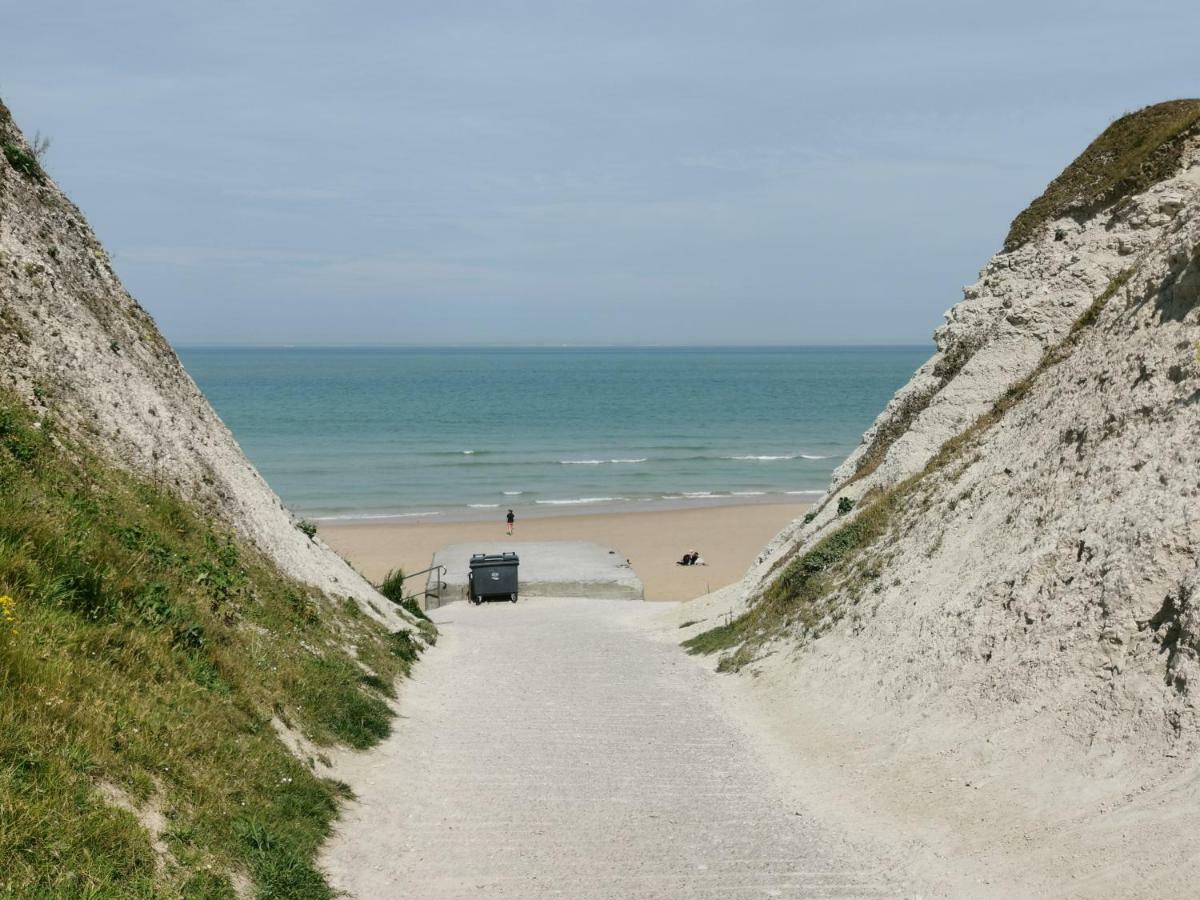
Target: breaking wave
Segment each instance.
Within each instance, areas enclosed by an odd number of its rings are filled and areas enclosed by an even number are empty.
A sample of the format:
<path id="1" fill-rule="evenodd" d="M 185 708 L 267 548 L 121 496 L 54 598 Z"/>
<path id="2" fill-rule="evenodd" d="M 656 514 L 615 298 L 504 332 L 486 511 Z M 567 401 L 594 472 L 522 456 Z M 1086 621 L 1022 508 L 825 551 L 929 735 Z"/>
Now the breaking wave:
<path id="1" fill-rule="evenodd" d="M 583 498 L 556 500 L 538 500 L 534 503 L 541 505 L 552 505 L 557 506 L 591 504 L 605 502 L 625 502 L 629 498 L 619 497 L 589 497 Z"/>
<path id="2" fill-rule="evenodd" d="M 720 457 L 721 459 L 735 461 L 768 461 L 793 460 L 797 458 L 796 455 L 741 455 L 735 456 Z"/>
<path id="3" fill-rule="evenodd" d="M 831 456 L 802 453 L 797 454 L 779 455 L 748 455 L 726 456 L 720 458 L 724 460 L 739 461 L 782 461 L 799 459 L 810 460 L 824 460 L 832 458 Z"/>
<path id="4" fill-rule="evenodd" d="M 615 464 L 633 464 L 646 462 L 647 458 L 643 457 L 641 458 L 616 458 L 604 460 L 600 459 L 576 460 L 558 460 L 561 465 L 592 465 Z"/>

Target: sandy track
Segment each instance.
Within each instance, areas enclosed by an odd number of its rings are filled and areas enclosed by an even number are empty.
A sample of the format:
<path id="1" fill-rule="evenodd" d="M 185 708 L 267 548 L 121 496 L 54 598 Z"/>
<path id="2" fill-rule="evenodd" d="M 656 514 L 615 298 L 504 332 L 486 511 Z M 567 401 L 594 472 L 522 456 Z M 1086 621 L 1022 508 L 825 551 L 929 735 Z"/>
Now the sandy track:
<path id="1" fill-rule="evenodd" d="M 341 759 L 337 770 L 361 798 L 347 809 L 321 860 L 336 886 L 360 898 L 552 897 L 591 898 L 691 898 L 891 896 L 902 892 L 865 858 L 820 828 L 793 803 L 721 709 L 709 675 L 671 644 L 653 639 L 646 626 L 656 607 L 624 601 L 534 600 L 475 607 L 458 602 L 435 612 L 444 636 L 405 687 L 396 733 L 378 750 Z"/>

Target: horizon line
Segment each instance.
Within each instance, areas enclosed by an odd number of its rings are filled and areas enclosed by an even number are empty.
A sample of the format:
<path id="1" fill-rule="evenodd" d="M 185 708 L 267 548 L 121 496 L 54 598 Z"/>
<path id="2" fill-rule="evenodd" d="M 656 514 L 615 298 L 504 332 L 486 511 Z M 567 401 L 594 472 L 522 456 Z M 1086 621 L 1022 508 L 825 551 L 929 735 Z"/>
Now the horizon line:
<path id="1" fill-rule="evenodd" d="M 658 343 L 581 343 L 561 342 L 523 343 L 323 343 L 190 342 L 171 342 L 176 349 L 335 349 L 339 350 L 368 349 L 515 349 L 523 350 L 536 349 L 754 349 L 921 349 L 935 346 L 931 340 L 923 343 L 874 343 L 866 342 L 793 344 L 789 343 L 759 344 L 704 343 L 686 344 Z"/>

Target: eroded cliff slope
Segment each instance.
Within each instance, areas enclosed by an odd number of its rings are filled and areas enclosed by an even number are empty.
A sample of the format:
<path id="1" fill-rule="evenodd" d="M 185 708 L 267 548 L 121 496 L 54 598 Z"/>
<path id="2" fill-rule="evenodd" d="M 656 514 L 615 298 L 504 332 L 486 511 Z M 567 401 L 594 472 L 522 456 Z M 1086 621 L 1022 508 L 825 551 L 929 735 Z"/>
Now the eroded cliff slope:
<path id="1" fill-rule="evenodd" d="M 147 314 L 124 292 L 78 210 L 53 186 L 0 103 L 0 897 L 333 897 L 313 859 L 347 793 L 322 747 L 368 747 L 389 733 L 397 682 L 436 635 L 434 627 L 391 605 L 335 555 L 300 532 L 188 378 Z"/>
<path id="2" fill-rule="evenodd" d="M 992 782 L 994 794 L 949 795 L 940 813 L 965 834 L 978 822 L 993 822 L 991 852 L 1013 836 L 989 817 L 1021 798 L 1026 858 L 1046 848 L 1031 841 L 1051 823 L 1103 843 L 1090 828 L 1104 814 L 1138 805 L 1186 776 L 1200 740 L 1200 324 L 1200 101 L 1178 101 L 1140 111 L 1115 122 L 1015 223 L 1004 250 L 993 258 L 935 334 L 938 351 L 900 390 L 840 469 L 816 514 L 791 526 L 768 548 L 743 583 L 714 601 L 734 607 L 732 623 L 691 637 L 694 650 L 722 652 L 722 666 L 769 672 L 801 704 L 828 698 L 849 722 L 861 714 L 891 756 L 874 764 L 947 773 L 941 764 L 957 758 L 959 786 Z M 1093 858 L 1079 873 L 1096 892 L 1129 891 Z M 1173 827 L 1166 807 L 1120 834 L 1152 824 L 1166 847 Z M 947 781 L 919 788 L 938 797 Z"/>
<path id="3" fill-rule="evenodd" d="M 295 527 L 295 520 L 246 457 L 186 372 L 150 317 L 121 285 L 105 252 L 77 207 L 63 194 L 42 169 L 5 108 L 0 103 L 0 143 L 5 148 L 0 175 L 0 381 L 37 409 L 53 409 L 56 416 L 114 462 L 168 487 L 206 509 L 254 543 L 288 574 L 332 594 L 355 597 L 370 614 L 397 625 L 402 621 L 365 580 L 318 540 L 311 540 Z"/>

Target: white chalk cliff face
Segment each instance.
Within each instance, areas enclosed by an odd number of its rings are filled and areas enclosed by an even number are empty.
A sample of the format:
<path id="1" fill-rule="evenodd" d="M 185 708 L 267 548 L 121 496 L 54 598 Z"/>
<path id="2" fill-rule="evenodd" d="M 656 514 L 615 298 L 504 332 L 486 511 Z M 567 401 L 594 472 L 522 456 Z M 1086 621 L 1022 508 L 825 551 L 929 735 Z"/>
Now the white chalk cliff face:
<path id="1" fill-rule="evenodd" d="M 287 574 L 333 596 L 353 597 L 371 616 L 389 624 L 402 624 L 406 619 L 363 578 L 319 540 L 311 540 L 296 528 L 295 520 L 248 459 L 186 372 L 151 318 L 120 284 L 107 256 L 78 208 L 42 172 L 20 168 L 29 147 L 0 103 L 0 137 L 15 159 L 0 154 L 0 382 L 37 408 L 48 412 L 113 462 L 175 490 L 254 543 Z"/>
<path id="2" fill-rule="evenodd" d="M 1200 738 L 1200 349 L 1200 139 L 1195 129 L 1184 134 L 1178 164 L 1166 178 L 1086 216 L 1051 219 L 1024 243 L 994 257 L 935 334 L 937 352 L 897 394 L 836 474 L 814 521 L 793 523 L 772 543 L 732 596 L 750 606 L 785 566 L 859 515 L 887 491 L 913 477 L 883 536 L 861 551 L 857 573 L 871 572 L 867 583 L 837 574 L 821 628 L 790 625 L 773 648 L 804 647 L 796 657 L 805 679 L 902 710 L 938 706 L 1022 728 L 1057 729 L 1081 744 L 1103 739 L 1156 747 Z M 954 453 L 929 466 L 946 442 L 961 435 L 986 416 Z M 853 512 L 838 514 L 841 497 L 857 502 Z"/>

